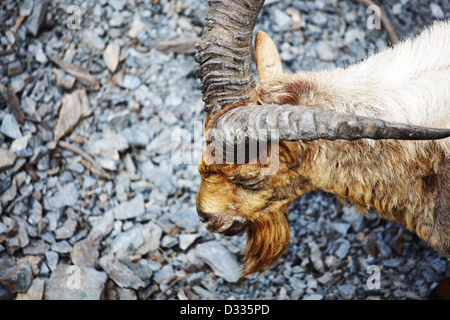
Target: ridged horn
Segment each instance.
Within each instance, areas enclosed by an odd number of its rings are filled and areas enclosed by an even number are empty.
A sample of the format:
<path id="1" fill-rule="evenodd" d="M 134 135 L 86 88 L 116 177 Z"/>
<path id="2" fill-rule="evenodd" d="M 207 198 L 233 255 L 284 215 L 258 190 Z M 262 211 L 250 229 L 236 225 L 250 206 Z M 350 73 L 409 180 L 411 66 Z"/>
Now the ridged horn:
<path id="1" fill-rule="evenodd" d="M 253 34 L 253 30 L 264 0 L 208 0 L 209 7 L 201 40 L 194 45 L 198 52 L 194 57 L 199 66 L 196 72 L 201 81 L 201 89 L 207 115 L 206 122 L 215 113 L 230 105 L 236 104 L 248 100 L 255 85 L 252 69 L 252 60 L 251 53 Z"/>
<path id="2" fill-rule="evenodd" d="M 335 140 L 335 139 L 354 140 L 362 138 L 377 139 L 428 140 L 445 138 L 450 136 L 450 129 L 440 129 L 423 127 L 405 124 L 395 123 L 349 113 L 328 111 L 318 108 L 288 105 L 264 105 L 260 106 L 251 106 L 239 107 L 229 111 L 220 117 L 214 124 L 213 140 L 223 142 L 224 145 L 241 144 L 248 140 L 259 140 L 261 132 L 266 132 L 271 140 L 271 130 L 277 130 L 279 141 L 294 141 L 301 140 L 308 141 L 320 139 Z"/>

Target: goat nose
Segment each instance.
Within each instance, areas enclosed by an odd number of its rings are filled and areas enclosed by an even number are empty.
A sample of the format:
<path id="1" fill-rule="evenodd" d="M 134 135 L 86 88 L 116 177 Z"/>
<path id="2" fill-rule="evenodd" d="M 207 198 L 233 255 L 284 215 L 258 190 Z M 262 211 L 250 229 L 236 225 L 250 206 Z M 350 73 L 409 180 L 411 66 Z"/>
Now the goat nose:
<path id="1" fill-rule="evenodd" d="M 197 205 L 197 211 L 199 219 L 202 223 L 205 223 L 209 221 L 209 219 L 205 213 L 201 210 L 200 205 Z"/>

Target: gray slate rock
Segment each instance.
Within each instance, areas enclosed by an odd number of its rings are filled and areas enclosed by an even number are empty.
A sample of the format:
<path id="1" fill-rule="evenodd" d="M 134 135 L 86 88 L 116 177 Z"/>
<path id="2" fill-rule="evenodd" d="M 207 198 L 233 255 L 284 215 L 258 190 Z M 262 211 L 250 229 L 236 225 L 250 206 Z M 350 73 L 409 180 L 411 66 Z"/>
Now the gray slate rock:
<path id="1" fill-rule="evenodd" d="M 97 219 L 92 222 L 92 229 L 91 233 L 96 232 L 94 233 L 99 233 L 103 237 L 107 236 L 112 230 L 114 226 L 114 214 L 112 210 L 107 210 L 101 217 Z"/>
<path id="2" fill-rule="evenodd" d="M 94 32 L 90 30 L 84 29 L 81 35 L 82 40 L 86 45 L 92 49 L 97 50 L 104 50 L 105 46 L 105 41 Z"/>
<path id="3" fill-rule="evenodd" d="M 187 232 L 192 232 L 196 231 L 200 224 L 197 213 L 195 208 L 189 207 L 184 207 L 169 213 L 170 220 L 178 226 L 182 228 Z"/>
<path id="4" fill-rule="evenodd" d="M 6 169 L 12 166 L 15 162 L 17 158 L 16 154 L 7 150 L 1 149 L 0 150 L 0 170 Z"/>
<path id="5" fill-rule="evenodd" d="M 316 51 L 320 59 L 324 61 L 330 61 L 328 62 L 336 61 L 339 57 L 339 52 L 337 47 L 333 44 L 329 42 L 325 41 L 320 41 L 316 46 Z"/>
<path id="6" fill-rule="evenodd" d="M 139 166 L 139 170 L 142 174 L 142 177 L 148 180 L 158 186 L 159 190 L 167 195 L 171 195 L 175 193 L 177 188 L 172 173 L 172 166 L 161 163 L 159 167 L 155 165 L 149 160 L 144 162 Z"/>
<path id="7" fill-rule="evenodd" d="M 36 240 L 33 240 L 28 246 L 23 249 L 23 253 L 26 255 L 39 255 L 43 254 L 49 250 L 50 249 L 50 245 L 47 244 L 44 240 L 40 239 Z"/>
<path id="8" fill-rule="evenodd" d="M 27 291 L 33 279 L 32 271 L 30 265 L 27 263 L 22 263 L 20 264 L 15 261 L 11 260 L 0 261 L 0 283 L 8 289 L 11 293 L 25 292 Z"/>
<path id="9" fill-rule="evenodd" d="M 53 243 L 51 247 L 52 250 L 58 253 L 63 254 L 69 254 L 72 250 L 72 248 L 70 244 L 65 240 L 62 241 Z"/>
<path id="10" fill-rule="evenodd" d="M 34 0 L 24 0 L 20 7 L 20 16 L 24 17 L 28 16 L 32 13 L 34 4 Z"/>
<path id="11" fill-rule="evenodd" d="M 325 267 L 321 256 L 321 252 L 319 247 L 315 242 L 311 242 L 307 245 L 309 245 L 311 251 L 310 256 L 311 261 L 315 269 L 320 272 L 324 272 L 325 271 Z"/>
<path id="12" fill-rule="evenodd" d="M 136 254 L 144 256 L 149 253 L 158 249 L 159 248 L 162 234 L 162 228 L 153 222 L 148 223 L 140 227 L 142 238 L 143 236 L 144 243 L 136 249 Z"/>
<path id="13" fill-rule="evenodd" d="M 67 206 L 71 207 L 75 204 L 79 197 L 79 193 L 77 188 L 74 183 L 70 182 L 62 187 L 53 197 L 44 199 L 44 207 L 48 210 L 56 210 L 61 209 Z"/>
<path id="14" fill-rule="evenodd" d="M 101 296 L 108 278 L 105 272 L 100 272 L 92 268 L 73 266 L 62 264 L 60 264 L 52 273 L 51 277 L 47 283 L 45 289 L 45 300 L 99 300 Z"/>
<path id="15" fill-rule="evenodd" d="M 356 291 L 356 287 L 352 285 L 342 285 L 338 286 L 338 291 L 343 299 L 347 300 L 351 300 L 355 295 Z"/>
<path id="16" fill-rule="evenodd" d="M 130 74 L 125 74 L 122 79 L 119 77 L 118 81 L 117 79 L 117 84 L 123 88 L 131 90 L 136 90 L 141 84 L 141 80 L 137 76 Z"/>
<path id="17" fill-rule="evenodd" d="M 42 300 L 44 293 L 45 280 L 41 278 L 35 278 L 32 282 L 27 292 L 22 294 L 23 293 L 19 293 L 16 298 L 16 300 Z"/>
<path id="18" fill-rule="evenodd" d="M 152 272 L 145 263 L 133 263 L 117 259 L 113 259 L 108 256 L 104 256 L 99 260 L 99 264 L 102 268 L 108 275 L 119 287 L 133 289 L 137 290 L 145 287 L 150 284 L 150 279 Z"/>
<path id="19" fill-rule="evenodd" d="M 117 258 L 123 259 L 135 254 L 140 255 L 145 255 L 152 251 L 156 250 L 160 245 L 160 241 L 162 234 L 162 230 L 159 226 L 152 222 L 144 225 L 137 224 L 129 230 L 120 233 L 115 237 L 110 246 L 110 253 L 115 254 Z"/>
<path id="20" fill-rule="evenodd" d="M 155 274 L 153 278 L 158 284 L 166 284 L 170 282 L 175 276 L 175 274 L 173 268 L 169 263 L 168 265 L 166 265 L 157 272 Z"/>
<path id="21" fill-rule="evenodd" d="M 195 240 L 200 236 L 197 234 L 180 234 L 179 237 L 179 245 L 180 249 L 185 250 L 195 242 Z"/>
<path id="22" fill-rule="evenodd" d="M 90 239 L 85 239 L 81 241 L 74 244 L 71 253 L 71 259 L 72 263 L 79 266 L 95 268 L 98 262 L 99 254 L 97 247 Z"/>
<path id="23" fill-rule="evenodd" d="M 217 241 L 211 241 L 203 243 L 196 246 L 195 249 L 190 251 L 189 254 L 192 254 L 194 258 L 199 259 L 209 265 L 213 271 L 216 275 L 223 278 L 227 281 L 231 283 L 236 282 L 241 272 L 239 264 L 233 254 L 231 254 L 229 250 Z"/>
<path id="24" fill-rule="evenodd" d="M 273 18 L 272 20 L 276 23 L 273 25 L 273 29 L 278 32 L 281 32 L 290 30 L 292 25 L 291 19 L 289 15 L 283 11 L 276 8 L 273 12 Z"/>
<path id="25" fill-rule="evenodd" d="M 124 220 L 137 217 L 145 213 L 144 198 L 142 194 L 137 194 L 136 197 L 129 201 L 123 202 L 116 207 L 111 209 L 114 215 L 115 219 L 120 220 Z"/>
<path id="26" fill-rule="evenodd" d="M 430 7 L 432 15 L 436 18 L 439 19 L 443 19 L 445 16 L 444 12 L 440 6 L 436 3 L 430 3 Z"/>
<path id="27" fill-rule="evenodd" d="M 15 118 L 12 114 L 6 114 L 3 119 L 2 122 L 0 129 L 0 132 L 8 137 L 13 139 L 17 139 L 22 137 L 22 133 L 21 132 L 20 127 Z"/>
<path id="28" fill-rule="evenodd" d="M 77 221 L 69 218 L 66 221 L 62 226 L 55 230 L 55 238 L 58 240 L 71 238 L 75 232 L 78 225 Z"/>
<path id="29" fill-rule="evenodd" d="M 42 25 L 46 18 L 47 9 L 50 2 L 49 0 L 35 0 L 33 11 L 31 15 L 27 20 L 27 27 L 30 32 L 36 37 L 37 36 Z"/>
<path id="30" fill-rule="evenodd" d="M 45 251 L 45 256 L 47 263 L 48 268 L 53 271 L 54 270 L 56 269 L 59 259 L 59 255 L 55 252 L 53 251 L 47 251 L 46 253 Z"/>

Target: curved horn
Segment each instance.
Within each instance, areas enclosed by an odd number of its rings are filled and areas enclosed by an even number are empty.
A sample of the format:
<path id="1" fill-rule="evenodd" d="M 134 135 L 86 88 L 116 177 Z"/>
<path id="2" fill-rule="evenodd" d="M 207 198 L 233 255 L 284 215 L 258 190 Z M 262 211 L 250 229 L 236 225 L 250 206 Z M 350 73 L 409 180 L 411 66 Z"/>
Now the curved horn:
<path id="1" fill-rule="evenodd" d="M 450 129 L 435 129 L 405 124 L 393 123 L 381 120 L 349 113 L 328 111 L 318 108 L 288 105 L 264 105 L 260 106 L 239 107 L 229 111 L 220 117 L 214 124 L 214 141 L 222 142 L 228 144 L 238 144 L 245 143 L 246 139 L 257 140 L 261 137 L 261 130 L 271 138 L 270 131 L 274 129 L 278 130 L 279 140 L 291 141 L 302 140 L 307 141 L 321 139 L 333 140 L 337 139 L 354 140 L 362 138 L 376 139 L 428 140 L 445 138 L 450 136 Z"/>
<path id="2" fill-rule="evenodd" d="M 239 103 L 248 100 L 255 85 L 252 70 L 252 59 L 251 54 L 253 31 L 256 21 L 264 0 L 208 0 L 209 7 L 201 40 L 194 46 L 198 51 L 194 58 L 199 64 L 197 75 L 201 81 L 201 88 L 207 114 L 206 122 L 217 112 L 227 106 Z"/>

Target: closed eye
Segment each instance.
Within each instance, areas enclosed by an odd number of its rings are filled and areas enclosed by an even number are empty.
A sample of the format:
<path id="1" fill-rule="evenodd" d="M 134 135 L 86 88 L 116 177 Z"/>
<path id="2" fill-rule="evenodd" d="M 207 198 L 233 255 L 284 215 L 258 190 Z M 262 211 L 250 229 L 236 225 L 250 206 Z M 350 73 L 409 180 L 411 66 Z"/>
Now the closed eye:
<path id="1" fill-rule="evenodd" d="M 242 177 L 237 176 L 237 177 L 230 179 L 230 182 L 244 189 L 255 191 L 257 191 L 263 189 L 267 181 L 267 177 L 262 178 L 254 178 L 246 179 Z"/>

